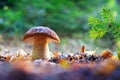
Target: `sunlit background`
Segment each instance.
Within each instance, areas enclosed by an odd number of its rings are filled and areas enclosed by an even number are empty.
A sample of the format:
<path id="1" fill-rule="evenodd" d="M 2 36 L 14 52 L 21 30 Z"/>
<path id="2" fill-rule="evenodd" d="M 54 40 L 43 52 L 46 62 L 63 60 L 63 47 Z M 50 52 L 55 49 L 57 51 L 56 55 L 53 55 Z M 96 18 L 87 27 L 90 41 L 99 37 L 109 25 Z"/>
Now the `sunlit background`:
<path id="1" fill-rule="evenodd" d="M 112 10 L 115 16 L 118 16 L 120 13 L 120 0 L 73 0 L 0 0 L 0 48 L 11 49 L 17 48 L 21 48 L 25 50 L 26 52 L 29 51 L 30 53 L 32 46 L 32 45 L 24 43 L 22 40 L 23 37 L 26 31 L 30 28 L 36 26 L 45 26 L 49 27 L 55 31 L 59 36 L 61 40 L 61 43 L 56 45 L 57 44 L 51 43 L 50 46 L 51 51 L 56 52 L 54 51 L 65 52 L 78 52 L 80 49 L 82 44 L 85 44 L 87 48 L 87 50 L 97 50 L 99 54 L 99 52 L 104 49 L 110 49 L 114 51 L 116 50 L 116 45 L 118 45 L 118 43 L 116 43 L 113 37 L 109 34 L 105 35 L 102 39 L 99 39 L 95 40 L 89 37 L 89 33 L 88 32 L 91 27 L 93 27 L 88 24 L 88 17 L 91 16 L 99 17 L 99 15 L 98 14 L 103 7 L 106 7 Z M 119 19 L 120 19 L 120 17 L 116 17 Z"/>

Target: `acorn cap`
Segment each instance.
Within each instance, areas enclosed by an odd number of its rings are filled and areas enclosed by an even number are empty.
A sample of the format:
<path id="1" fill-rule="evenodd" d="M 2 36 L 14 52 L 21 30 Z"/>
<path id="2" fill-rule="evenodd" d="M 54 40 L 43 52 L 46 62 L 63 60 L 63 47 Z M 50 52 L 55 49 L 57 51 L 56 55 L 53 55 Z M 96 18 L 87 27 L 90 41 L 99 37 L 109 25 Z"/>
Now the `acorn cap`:
<path id="1" fill-rule="evenodd" d="M 34 40 L 34 37 L 37 36 L 42 37 L 46 37 L 46 38 L 49 43 L 51 41 L 59 43 L 60 41 L 60 40 L 57 34 L 51 29 L 47 27 L 39 26 L 38 27 L 34 27 L 29 29 L 25 34 L 23 38 L 23 42 L 24 41 L 28 43 L 33 44 Z M 40 40 L 41 40 L 41 39 L 40 38 Z"/>

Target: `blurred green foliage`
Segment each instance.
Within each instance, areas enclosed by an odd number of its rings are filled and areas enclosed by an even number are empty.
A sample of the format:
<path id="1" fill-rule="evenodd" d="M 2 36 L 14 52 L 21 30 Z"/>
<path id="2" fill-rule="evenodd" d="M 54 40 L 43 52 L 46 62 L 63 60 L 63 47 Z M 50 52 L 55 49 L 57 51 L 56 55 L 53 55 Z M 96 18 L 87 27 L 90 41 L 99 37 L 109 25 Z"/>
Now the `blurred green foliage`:
<path id="1" fill-rule="evenodd" d="M 0 5 L 0 32 L 4 34 L 15 35 L 20 35 L 26 32 L 26 30 L 30 28 L 30 27 L 37 26 L 41 25 L 50 27 L 56 31 L 56 32 L 62 36 L 66 36 L 64 35 L 70 36 L 74 33 L 79 32 L 84 32 L 88 31 L 89 27 L 87 24 L 87 19 L 89 15 L 94 15 L 94 12 L 96 12 L 103 6 L 104 6 L 110 2 L 112 1 L 110 0 L 92 0 L 94 1 L 88 0 L 51 0 L 1 0 Z"/>
<path id="2" fill-rule="evenodd" d="M 13 36 L 18 35 L 16 36 L 22 35 L 23 37 L 23 35 L 30 27 L 42 25 L 43 26 L 47 26 L 51 28 L 57 32 L 59 36 L 77 36 L 83 34 L 85 35 L 89 30 L 92 26 L 88 25 L 88 17 L 91 16 L 97 16 L 97 18 L 99 23 L 99 19 L 101 16 L 98 12 L 100 11 L 103 6 L 108 7 L 113 11 L 113 14 L 118 15 L 120 12 L 119 7 L 120 1 L 118 0 L 92 0 L 94 1 L 88 0 L 59 0 L 61 1 L 55 0 L 0 0 L 0 34 L 3 34 L 9 36 Z M 106 33 L 106 28 L 105 30 L 101 29 L 103 30 L 101 34 L 100 32 L 99 35 L 103 36 L 104 33 Z M 114 40 L 113 37 L 111 39 L 111 35 L 107 34 L 108 38 L 112 40 Z M 120 21 L 120 18 L 118 17 L 114 18 L 118 21 Z M 94 24 L 97 24 L 97 22 L 94 22 Z M 74 35 L 76 32 L 78 35 Z M 108 18 L 110 17 L 108 16 L 107 16 Z M 100 25 L 102 25 L 101 22 Z M 106 20 L 107 22 L 107 19 Z"/>

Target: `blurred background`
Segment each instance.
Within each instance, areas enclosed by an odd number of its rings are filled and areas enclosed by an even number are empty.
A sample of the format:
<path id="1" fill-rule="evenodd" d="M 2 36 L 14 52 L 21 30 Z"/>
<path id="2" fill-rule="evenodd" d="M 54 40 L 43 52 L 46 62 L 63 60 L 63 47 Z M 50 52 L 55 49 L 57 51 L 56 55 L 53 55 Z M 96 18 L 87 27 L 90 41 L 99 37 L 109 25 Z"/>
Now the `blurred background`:
<path id="1" fill-rule="evenodd" d="M 95 16 L 99 17 L 98 13 L 99 13 L 102 8 L 102 7 L 106 7 L 110 9 L 117 15 L 120 13 L 120 0 L 92 0 L 94 1 L 88 0 L 0 0 L 0 46 L 3 48 L 9 49 L 14 48 L 21 48 L 27 51 L 31 51 L 32 45 L 27 44 L 22 41 L 23 36 L 28 29 L 34 26 L 45 26 L 49 27 L 55 31 L 59 36 L 61 40 L 61 43 L 57 45 L 53 44 L 54 43 L 50 44 L 50 47 L 53 52 L 57 51 L 64 52 L 78 52 L 80 49 L 82 44 L 85 44 L 87 48 L 87 50 L 97 50 L 99 54 L 99 52 L 104 49 L 110 49 L 114 51 L 115 51 L 116 45 L 116 43 L 113 38 L 112 39 L 110 34 L 106 35 L 101 39 L 99 39 L 95 40 L 89 37 L 89 33 L 88 32 L 91 27 L 93 27 L 88 24 L 88 17 L 91 16 Z"/>

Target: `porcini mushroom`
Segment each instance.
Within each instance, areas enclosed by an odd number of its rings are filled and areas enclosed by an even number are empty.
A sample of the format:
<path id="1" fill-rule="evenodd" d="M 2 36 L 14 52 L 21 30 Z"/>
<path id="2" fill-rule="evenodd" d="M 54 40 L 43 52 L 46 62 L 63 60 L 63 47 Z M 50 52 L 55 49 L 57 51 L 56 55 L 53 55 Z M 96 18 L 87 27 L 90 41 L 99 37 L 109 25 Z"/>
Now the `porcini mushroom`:
<path id="1" fill-rule="evenodd" d="M 33 45 L 32 60 L 39 59 L 39 58 L 49 60 L 52 56 L 52 54 L 49 50 L 48 43 L 52 41 L 55 42 L 59 43 L 60 41 L 60 40 L 57 34 L 51 29 L 47 27 L 39 26 L 37 27 L 33 27 L 26 32 L 23 38 L 23 42 L 24 41 L 28 43 L 33 44 Z"/>

